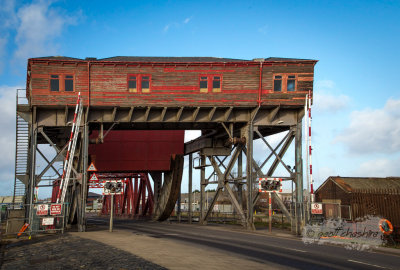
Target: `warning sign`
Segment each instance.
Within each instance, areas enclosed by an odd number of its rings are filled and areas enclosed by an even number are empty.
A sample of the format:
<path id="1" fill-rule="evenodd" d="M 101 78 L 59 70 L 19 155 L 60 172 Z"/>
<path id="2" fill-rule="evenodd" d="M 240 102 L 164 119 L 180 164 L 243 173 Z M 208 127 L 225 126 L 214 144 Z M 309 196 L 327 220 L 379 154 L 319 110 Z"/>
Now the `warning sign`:
<path id="1" fill-rule="evenodd" d="M 48 215 L 48 205 L 46 204 L 41 204 L 37 206 L 37 210 L 36 214 L 39 215 Z"/>
<path id="2" fill-rule="evenodd" d="M 52 204 L 50 208 L 50 215 L 61 215 L 62 208 L 62 204 Z"/>
<path id="3" fill-rule="evenodd" d="M 52 218 L 43 218 L 42 221 L 42 225 L 48 226 L 49 225 L 54 225 L 54 218 L 50 217 Z"/>
<path id="4" fill-rule="evenodd" d="M 322 203 L 313 203 L 311 206 L 311 213 L 314 214 L 323 214 L 322 205 Z"/>
<path id="5" fill-rule="evenodd" d="M 97 168 L 94 166 L 93 161 L 89 166 L 87 170 L 88 171 L 92 171 L 93 172 L 97 171 Z"/>
<path id="6" fill-rule="evenodd" d="M 94 173 L 93 173 L 90 178 L 89 181 L 92 182 L 99 182 L 99 180 L 96 174 Z"/>

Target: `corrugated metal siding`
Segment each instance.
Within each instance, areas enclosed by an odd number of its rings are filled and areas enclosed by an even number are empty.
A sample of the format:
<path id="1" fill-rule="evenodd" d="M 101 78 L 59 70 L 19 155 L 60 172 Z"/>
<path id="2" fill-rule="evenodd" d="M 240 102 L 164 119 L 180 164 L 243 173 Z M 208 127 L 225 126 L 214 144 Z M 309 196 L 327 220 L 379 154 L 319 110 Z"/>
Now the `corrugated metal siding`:
<path id="1" fill-rule="evenodd" d="M 94 162 L 99 172 L 126 172 L 149 171 L 170 171 L 170 162 L 172 154 L 183 154 L 184 136 L 184 131 L 164 130 L 140 130 L 120 131 L 116 131 L 110 131 L 104 140 L 104 144 L 91 144 L 89 147 L 89 154 Z M 96 139 L 99 133 L 95 131 L 89 136 Z"/>

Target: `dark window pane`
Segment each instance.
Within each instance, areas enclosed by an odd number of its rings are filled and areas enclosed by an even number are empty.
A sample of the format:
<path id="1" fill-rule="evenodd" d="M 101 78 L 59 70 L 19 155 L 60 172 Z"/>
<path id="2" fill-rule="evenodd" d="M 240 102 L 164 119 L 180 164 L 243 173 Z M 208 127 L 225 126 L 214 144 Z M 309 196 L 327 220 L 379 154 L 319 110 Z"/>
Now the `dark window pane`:
<path id="1" fill-rule="evenodd" d="M 280 80 L 274 80 L 274 91 L 278 92 L 281 91 L 282 81 Z"/>
<path id="2" fill-rule="evenodd" d="M 58 79 L 60 77 L 57 75 L 51 75 L 51 78 L 55 78 Z"/>
<path id="3" fill-rule="evenodd" d="M 215 80 L 214 78 L 213 83 L 213 88 L 220 88 L 220 80 Z"/>
<path id="4" fill-rule="evenodd" d="M 276 74 L 275 79 L 282 79 L 282 76 L 278 75 L 277 76 Z"/>
<path id="5" fill-rule="evenodd" d="M 205 81 L 200 81 L 200 88 L 208 88 L 208 85 L 207 80 Z"/>
<path id="6" fill-rule="evenodd" d="M 68 79 L 73 79 L 73 76 L 71 75 L 66 75 L 65 78 Z"/>
<path id="7" fill-rule="evenodd" d="M 143 75 L 142 80 L 149 80 L 149 76 L 144 76 Z"/>
<path id="8" fill-rule="evenodd" d="M 141 85 L 142 89 L 145 88 L 149 88 L 149 81 L 143 81 L 143 79 Z"/>
<path id="9" fill-rule="evenodd" d="M 295 79 L 295 75 L 289 75 L 288 78 Z"/>
<path id="10" fill-rule="evenodd" d="M 136 80 L 136 76 L 131 76 L 130 75 L 129 80 Z"/>
<path id="11" fill-rule="evenodd" d="M 73 80 L 65 80 L 65 91 L 73 91 Z"/>
<path id="12" fill-rule="evenodd" d="M 287 83 L 287 91 L 295 91 L 295 80 L 288 80 Z"/>
<path id="13" fill-rule="evenodd" d="M 201 77 L 201 80 L 207 80 L 207 77 Z"/>
<path id="14" fill-rule="evenodd" d="M 130 80 L 129 83 L 129 88 L 131 89 L 135 89 L 136 87 L 136 81 L 132 80 Z"/>
<path id="15" fill-rule="evenodd" d="M 51 91 L 59 91 L 59 80 L 57 79 L 51 79 L 50 81 L 50 85 Z"/>

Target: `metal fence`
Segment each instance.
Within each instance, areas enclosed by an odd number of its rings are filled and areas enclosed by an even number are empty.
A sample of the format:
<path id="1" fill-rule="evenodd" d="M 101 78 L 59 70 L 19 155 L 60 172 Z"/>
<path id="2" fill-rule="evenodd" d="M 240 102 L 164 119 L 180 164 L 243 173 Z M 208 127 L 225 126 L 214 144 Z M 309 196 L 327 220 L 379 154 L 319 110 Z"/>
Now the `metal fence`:
<path id="1" fill-rule="evenodd" d="M 59 232 L 63 233 L 65 227 L 67 214 L 65 211 L 67 204 L 40 203 L 36 203 L 32 205 L 24 204 L 1 204 L 1 221 L 3 228 L 3 235 L 10 235 L 31 235 L 41 233 L 54 233 Z M 24 225 L 25 224 L 29 224 L 25 231 L 20 232 Z"/>

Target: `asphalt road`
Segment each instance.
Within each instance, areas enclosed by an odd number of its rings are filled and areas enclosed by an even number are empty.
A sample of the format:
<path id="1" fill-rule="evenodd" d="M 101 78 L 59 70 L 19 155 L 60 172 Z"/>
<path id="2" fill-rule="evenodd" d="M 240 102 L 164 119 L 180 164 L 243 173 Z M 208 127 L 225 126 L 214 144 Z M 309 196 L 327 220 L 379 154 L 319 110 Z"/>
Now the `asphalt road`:
<path id="1" fill-rule="evenodd" d="M 120 220 L 114 220 L 114 229 L 130 230 L 136 234 L 141 234 L 156 238 L 164 238 L 202 248 L 209 250 L 222 251 L 241 258 L 254 261 L 265 264 L 279 265 L 284 268 L 305 269 L 400 269 L 400 256 L 368 251 L 349 250 L 338 246 L 310 244 L 304 244 L 300 239 L 293 237 L 280 237 L 234 229 L 228 227 L 212 225 L 202 226 L 195 224 L 191 225 L 187 224 L 148 222 L 142 221 Z M 107 227 L 108 220 L 97 218 L 92 218 L 87 222 Z"/>

